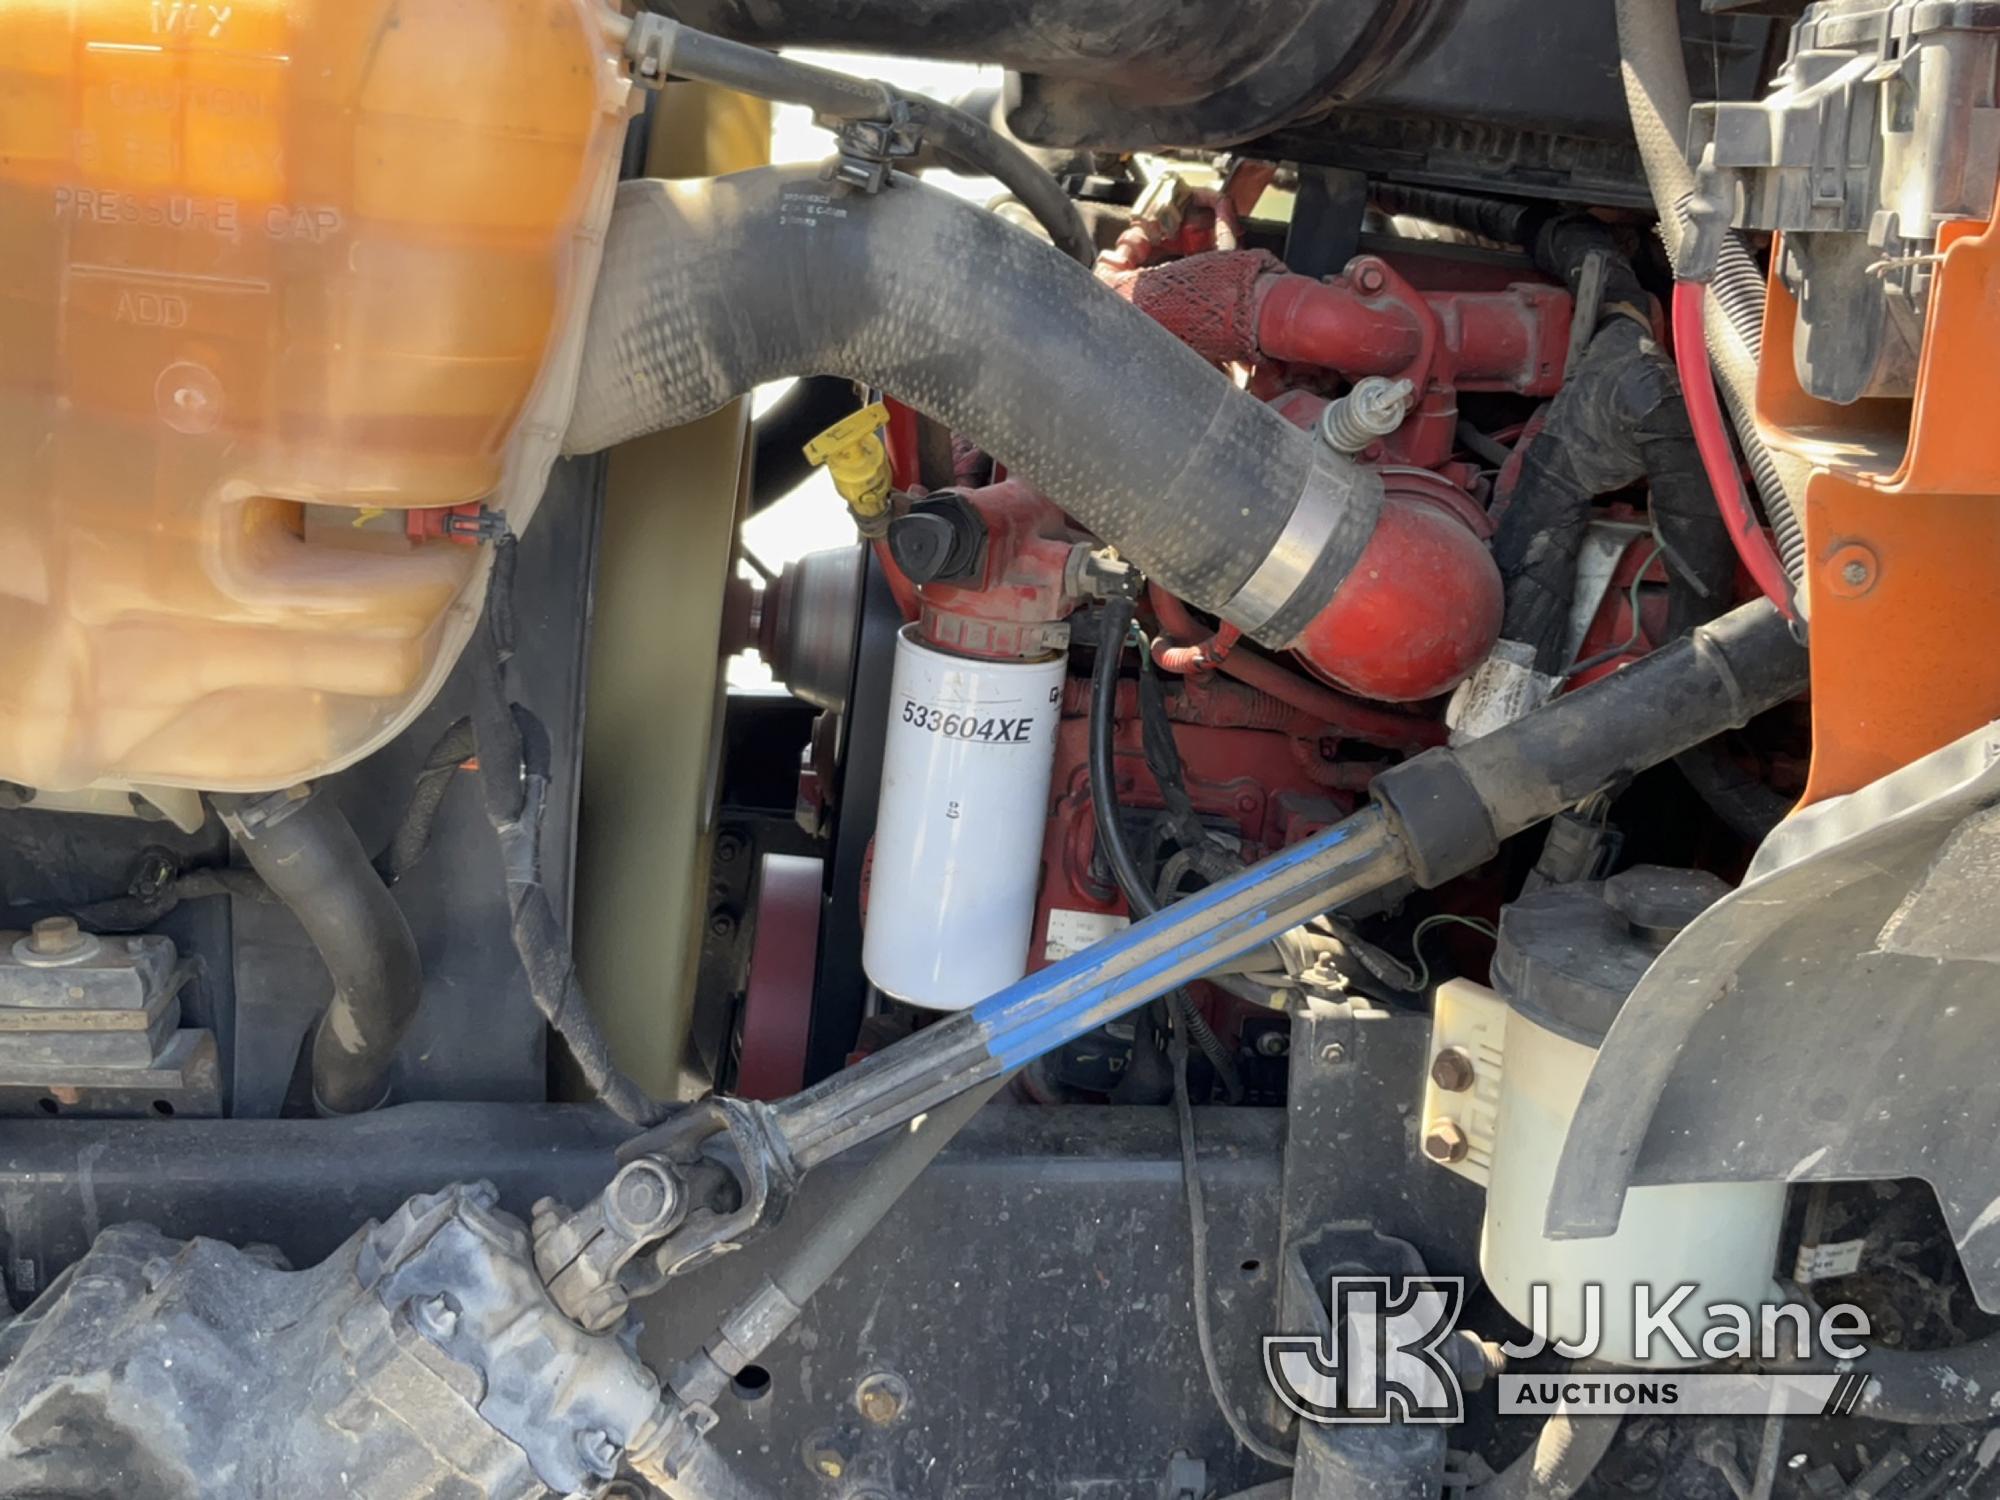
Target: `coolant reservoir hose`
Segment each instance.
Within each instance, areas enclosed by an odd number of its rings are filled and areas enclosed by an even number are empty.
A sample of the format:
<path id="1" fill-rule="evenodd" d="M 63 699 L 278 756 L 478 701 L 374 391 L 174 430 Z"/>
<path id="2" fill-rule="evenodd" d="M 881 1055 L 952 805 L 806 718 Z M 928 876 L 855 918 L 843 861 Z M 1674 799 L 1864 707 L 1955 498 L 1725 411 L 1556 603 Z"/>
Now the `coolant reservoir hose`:
<path id="1" fill-rule="evenodd" d="M 1189 605 L 1218 615 L 1264 646 L 1296 650 L 1329 679 L 1374 700 L 1419 701 L 1450 688 L 1483 658 L 1499 628 L 1500 578 L 1483 543 L 1462 523 L 1423 502 L 1385 494 L 1380 477 L 1297 428 L 1047 244 L 986 210 L 905 177 L 872 195 L 825 181 L 818 167 L 772 167 L 706 181 L 633 181 L 620 188 L 586 334 L 577 400 L 564 446 L 584 454 L 704 415 L 765 381 L 804 374 L 840 375 L 892 393 L 981 446 Z M 1409 622 L 1385 638 L 1377 621 Z"/>
<path id="2" fill-rule="evenodd" d="M 421 958 L 409 922 L 372 864 L 344 813 L 324 787 L 302 787 L 261 797 L 218 796 L 212 799 L 252 867 L 300 922 L 333 979 L 333 994 L 311 1037 L 311 1082 L 314 1105 L 324 1114 L 349 1114 L 373 1109 L 385 1102 L 397 1048 L 418 1012 L 423 986 Z"/>
<path id="3" fill-rule="evenodd" d="M 1729 441 L 1727 428 L 1719 405 L 1704 328 L 1708 287 L 1690 279 L 1675 282 L 1672 305 L 1674 349 L 1688 416 L 1709 482 L 1739 557 L 1758 588 L 1796 629 L 1801 624 L 1791 579 L 1752 511 Z"/>

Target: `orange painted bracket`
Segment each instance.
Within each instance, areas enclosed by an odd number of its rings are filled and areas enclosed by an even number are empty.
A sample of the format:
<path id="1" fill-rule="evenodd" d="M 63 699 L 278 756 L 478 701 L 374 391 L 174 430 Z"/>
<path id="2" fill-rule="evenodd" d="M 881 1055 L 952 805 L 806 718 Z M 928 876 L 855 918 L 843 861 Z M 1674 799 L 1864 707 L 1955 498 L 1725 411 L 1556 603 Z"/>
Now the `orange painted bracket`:
<path id="1" fill-rule="evenodd" d="M 1757 397 L 1758 426 L 1767 444 L 1811 464 L 1805 511 L 1814 745 L 1805 804 L 1850 792 L 2000 717 L 2000 381 L 2000 223 L 1948 225 L 1938 241 L 1943 258 L 1935 274 L 1913 401 L 1868 400 L 1842 407 L 1818 401 L 1799 388 L 1791 358 L 1797 303 L 1776 275 L 1771 279 Z"/>

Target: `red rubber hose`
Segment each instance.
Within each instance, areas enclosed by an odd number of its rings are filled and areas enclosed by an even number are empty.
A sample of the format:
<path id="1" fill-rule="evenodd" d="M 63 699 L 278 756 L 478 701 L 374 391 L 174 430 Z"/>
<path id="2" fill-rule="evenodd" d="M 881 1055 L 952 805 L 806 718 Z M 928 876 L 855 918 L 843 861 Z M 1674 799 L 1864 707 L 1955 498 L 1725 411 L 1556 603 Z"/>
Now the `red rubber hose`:
<path id="1" fill-rule="evenodd" d="M 1690 281 L 1676 281 L 1672 301 L 1673 342 L 1675 359 L 1695 440 L 1716 501 L 1741 562 L 1759 589 L 1794 627 L 1801 624 L 1792 584 L 1767 536 L 1750 507 L 1719 404 L 1704 331 L 1706 285 Z"/>

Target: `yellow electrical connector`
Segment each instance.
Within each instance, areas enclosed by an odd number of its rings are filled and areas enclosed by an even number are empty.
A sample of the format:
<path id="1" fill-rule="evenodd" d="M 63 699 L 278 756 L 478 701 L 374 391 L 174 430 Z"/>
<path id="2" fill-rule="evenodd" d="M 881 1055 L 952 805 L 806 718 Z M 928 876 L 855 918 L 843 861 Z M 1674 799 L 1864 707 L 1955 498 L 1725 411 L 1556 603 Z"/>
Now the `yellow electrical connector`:
<path id="1" fill-rule="evenodd" d="M 890 418 L 886 406 L 878 401 L 856 412 L 823 431 L 803 447 L 804 456 L 813 464 L 825 466 L 838 492 L 865 526 L 886 516 L 893 482 L 889 455 L 881 433 Z"/>

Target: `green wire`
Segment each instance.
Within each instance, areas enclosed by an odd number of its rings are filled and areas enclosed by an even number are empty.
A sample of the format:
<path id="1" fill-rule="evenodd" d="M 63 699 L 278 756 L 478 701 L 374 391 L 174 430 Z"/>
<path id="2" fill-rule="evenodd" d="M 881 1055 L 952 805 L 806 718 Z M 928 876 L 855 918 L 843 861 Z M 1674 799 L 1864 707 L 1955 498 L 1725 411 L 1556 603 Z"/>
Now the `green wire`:
<path id="1" fill-rule="evenodd" d="M 1422 950 L 1422 943 L 1425 936 L 1437 927 L 1448 924 L 1456 924 L 1472 929 L 1492 941 L 1498 942 L 1498 932 L 1494 925 L 1484 919 L 1452 913 L 1438 913 L 1426 917 L 1417 924 L 1411 935 L 1411 948 L 1417 966 L 1415 990 L 1421 992 L 1429 990 L 1430 970 Z"/>

